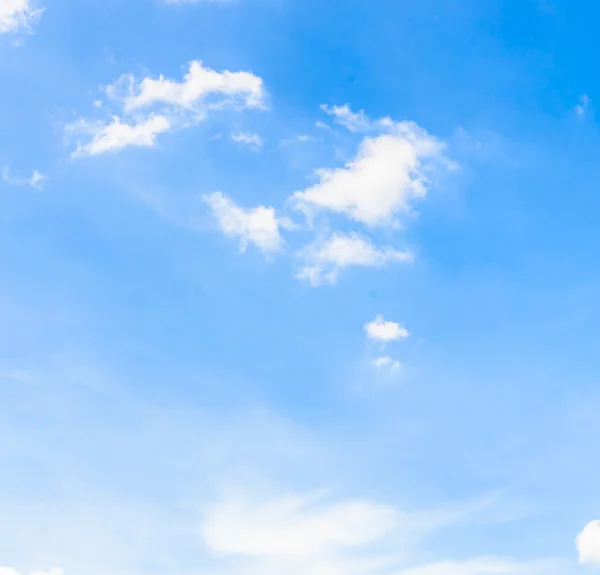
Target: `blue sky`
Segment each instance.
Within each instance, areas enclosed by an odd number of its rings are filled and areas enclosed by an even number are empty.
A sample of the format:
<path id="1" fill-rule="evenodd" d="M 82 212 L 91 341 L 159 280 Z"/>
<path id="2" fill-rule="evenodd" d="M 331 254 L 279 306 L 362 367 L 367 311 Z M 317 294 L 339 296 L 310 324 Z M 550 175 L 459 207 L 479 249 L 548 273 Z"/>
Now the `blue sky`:
<path id="1" fill-rule="evenodd" d="M 600 268 L 597 264 L 600 136 L 593 111 L 600 87 L 596 70 L 598 5 L 564 0 L 243 0 L 181 1 L 149 0 L 0 0 L 0 410 L 0 575 L 138 575 L 175 572 L 180 575 L 555 575 L 592 573 L 600 567 L 600 493 L 598 481 Z"/>

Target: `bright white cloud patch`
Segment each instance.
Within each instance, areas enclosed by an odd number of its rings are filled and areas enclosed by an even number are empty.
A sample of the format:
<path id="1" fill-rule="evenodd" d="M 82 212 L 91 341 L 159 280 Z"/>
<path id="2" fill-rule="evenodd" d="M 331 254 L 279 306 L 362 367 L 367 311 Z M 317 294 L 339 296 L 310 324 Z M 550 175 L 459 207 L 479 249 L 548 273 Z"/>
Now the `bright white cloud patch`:
<path id="1" fill-rule="evenodd" d="M 204 196 L 203 200 L 210 206 L 218 222 L 221 229 L 226 235 L 239 238 L 242 251 L 246 249 L 249 243 L 253 243 L 264 252 L 276 252 L 283 248 L 284 243 L 280 233 L 280 223 L 273 208 L 261 206 L 254 208 L 246 209 L 239 206 L 229 198 L 219 191 L 209 195 Z"/>
<path id="2" fill-rule="evenodd" d="M 138 83 L 131 74 L 123 75 L 117 82 L 106 88 L 106 92 L 112 102 L 116 102 L 124 108 L 121 116 L 113 116 L 110 123 L 81 121 L 68 127 L 67 131 L 84 130 L 92 138 L 87 144 L 79 145 L 73 157 L 99 154 L 132 146 L 151 147 L 155 142 L 158 134 L 177 127 L 184 128 L 202 121 L 210 111 L 230 107 L 235 109 L 264 107 L 265 94 L 262 79 L 249 72 L 218 72 L 204 66 L 198 60 L 190 63 L 189 71 L 181 82 L 168 79 L 161 75 L 156 79 L 147 76 Z M 256 138 L 251 142 L 246 143 L 256 145 Z"/>
<path id="3" fill-rule="evenodd" d="M 304 260 L 304 265 L 297 275 L 301 279 L 307 280 L 311 285 L 316 286 L 326 283 L 334 283 L 343 269 L 353 266 L 368 267 L 381 267 L 396 262 L 410 262 L 414 258 L 409 251 L 399 251 L 389 247 L 378 248 L 372 242 L 355 233 L 348 234 L 336 233 L 323 242 L 318 241 L 308 246 L 302 251 L 301 255 Z"/>
<path id="4" fill-rule="evenodd" d="M 360 145 L 357 155 L 342 168 L 318 170 L 319 183 L 294 194 L 292 201 L 298 209 L 310 214 L 322 210 L 343 214 L 356 221 L 369 226 L 398 226 L 398 214 L 411 214 L 413 202 L 427 196 L 428 180 L 426 176 L 427 161 L 441 157 L 443 146 L 436 140 L 412 122 L 394 123 L 391 132 L 374 137 L 366 137 Z"/>
<path id="5" fill-rule="evenodd" d="M 171 125 L 168 119 L 162 116 L 152 115 L 138 123 L 130 123 L 124 122 L 115 116 L 109 125 L 89 125 L 84 122 L 70 126 L 73 131 L 80 130 L 91 132 L 94 136 L 87 144 L 78 146 L 72 157 L 91 156 L 118 150 L 129 146 L 150 147 L 154 145 L 157 135 L 168 130 Z"/>
<path id="6" fill-rule="evenodd" d="M 234 142 L 249 146 L 250 147 L 256 149 L 260 148 L 262 145 L 262 141 L 259 135 L 255 134 L 240 132 L 232 135 L 232 139 Z"/>
<path id="7" fill-rule="evenodd" d="M 402 364 L 398 361 L 386 356 L 377 358 L 372 361 L 372 363 L 377 369 L 384 370 L 388 370 L 393 372 L 397 372 L 402 368 Z"/>
<path id="8" fill-rule="evenodd" d="M 232 103 L 247 107 L 259 107 L 264 105 L 265 92 L 262 79 L 249 72 L 216 71 L 204 66 L 201 61 L 192 61 L 182 82 L 168 79 L 161 75 L 157 80 L 146 76 L 137 86 L 131 76 L 125 76 L 114 86 L 108 88 L 108 93 L 118 97 L 120 85 L 129 84 L 129 92 L 124 99 L 126 112 L 155 105 L 166 105 L 191 110 L 200 111 L 207 107 L 221 106 L 225 103 Z M 208 104 L 205 98 L 212 96 L 220 96 L 226 100 L 217 100 Z"/>
<path id="9" fill-rule="evenodd" d="M 399 341 L 409 337 L 409 333 L 407 329 L 398 323 L 391 321 L 385 321 L 381 315 L 377 315 L 375 319 L 365 325 L 365 331 L 368 338 L 375 341 L 386 342 Z"/>
<path id="10" fill-rule="evenodd" d="M 43 9 L 37 7 L 34 0 L 0 0 L 0 33 L 7 33 L 16 32 L 23 29 L 29 29 L 34 22 L 37 21 L 43 12 Z"/>
<path id="11" fill-rule="evenodd" d="M 332 504 L 317 504 L 307 497 L 291 496 L 261 504 L 252 504 L 241 498 L 226 501 L 210 508 L 201 526 L 201 532 L 207 546 L 218 553 L 267 557 L 286 556 L 290 557 L 313 556 L 344 548 L 359 547 L 382 537 L 395 525 L 396 519 L 393 508 L 368 501 L 348 501 Z"/>
<path id="12" fill-rule="evenodd" d="M 595 563 L 600 565 L 600 521 L 596 520 L 591 522 L 585 526 L 581 533 L 577 536 L 576 543 L 579 554 L 579 559 L 581 563 Z"/>

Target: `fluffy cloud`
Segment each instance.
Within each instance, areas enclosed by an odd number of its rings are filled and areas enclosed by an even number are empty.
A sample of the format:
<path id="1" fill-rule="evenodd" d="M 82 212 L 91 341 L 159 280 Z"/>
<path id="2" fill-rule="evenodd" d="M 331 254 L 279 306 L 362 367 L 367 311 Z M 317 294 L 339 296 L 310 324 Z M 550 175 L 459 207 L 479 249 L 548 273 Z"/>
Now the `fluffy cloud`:
<path id="1" fill-rule="evenodd" d="M 164 116 L 152 115 L 138 123 L 134 122 L 130 123 L 124 122 L 117 117 L 113 117 L 112 123 L 105 125 L 97 125 L 82 123 L 72 125 L 69 129 L 92 132 L 92 139 L 84 145 L 79 144 L 72 157 L 91 156 L 122 149 L 129 146 L 144 147 L 154 146 L 157 135 L 168 130 L 172 123 Z"/>
<path id="2" fill-rule="evenodd" d="M 576 543 L 579 554 L 579 559 L 581 563 L 595 563 L 600 565 L 600 521 L 596 520 L 591 522 L 585 526 L 581 533 L 577 536 Z"/>
<path id="3" fill-rule="evenodd" d="M 43 9 L 37 8 L 34 0 L 0 0 L 0 33 L 7 33 L 16 32 L 22 29 L 29 29 L 34 22 L 42 15 Z"/>
<path id="4" fill-rule="evenodd" d="M 118 96 L 120 87 L 124 84 L 129 85 L 129 92 L 124 99 L 126 112 L 155 105 L 164 105 L 202 112 L 207 107 L 221 106 L 227 103 L 238 104 L 244 107 L 260 107 L 264 105 L 265 92 L 262 79 L 249 72 L 232 72 L 228 71 L 218 72 L 202 65 L 202 61 L 191 61 L 189 69 L 182 82 L 166 79 L 162 75 L 157 79 L 146 77 L 136 86 L 131 76 L 125 76 L 115 85 L 108 88 L 108 94 Z M 223 100 L 207 104 L 204 100 L 210 95 L 223 97 Z"/>
<path id="5" fill-rule="evenodd" d="M 226 235 L 239 238 L 242 251 L 246 249 L 249 243 L 254 243 L 261 251 L 269 253 L 278 251 L 283 248 L 284 243 L 280 233 L 281 222 L 277 219 L 274 208 L 260 206 L 255 208 L 247 209 L 240 207 L 219 191 L 209 195 L 204 196 L 203 200 L 209 205 L 218 221 L 220 228 Z"/>
<path id="6" fill-rule="evenodd" d="M 262 141 L 259 135 L 255 134 L 240 132 L 232 135 L 232 140 L 237 143 L 243 144 L 255 149 L 259 149 L 262 145 Z"/>
<path id="7" fill-rule="evenodd" d="M 79 145 L 72 157 L 95 155 L 132 146 L 150 147 L 154 144 L 158 135 L 176 127 L 186 127 L 202 121 L 210 110 L 221 109 L 228 106 L 236 109 L 264 107 L 265 94 L 262 79 L 249 72 L 219 72 L 203 66 L 200 61 L 192 61 L 182 82 L 168 79 L 161 75 L 158 79 L 147 77 L 138 82 L 129 74 L 123 76 L 114 84 L 106 88 L 107 96 L 122 107 L 122 116 L 113 116 L 109 123 L 80 121 L 67 127 L 68 131 L 86 131 L 91 141 Z"/>
<path id="8" fill-rule="evenodd" d="M 395 124 L 391 122 L 387 133 L 366 137 L 362 142 L 355 157 L 342 168 L 332 169 L 321 169 L 316 172 L 320 182 L 302 191 L 296 192 L 291 201 L 299 209 L 310 215 L 323 210 L 341 214 L 368 226 L 399 226 L 398 215 L 412 213 L 412 203 L 426 196 L 428 189 L 427 169 L 429 160 L 439 160 L 442 156 L 443 146 L 439 141 L 410 121 Z M 362 123 L 362 118 L 352 119 L 352 124 Z"/>
<path id="9" fill-rule="evenodd" d="M 326 283 L 334 283 L 343 269 L 353 266 L 370 267 L 382 267 L 394 262 L 410 262 L 414 258 L 409 251 L 399 251 L 389 247 L 378 248 L 372 242 L 356 233 L 344 234 L 335 232 L 330 238 L 322 242 L 318 241 L 306 247 L 300 254 L 305 263 L 297 275 L 298 278 L 308 280 L 311 285 L 316 286 Z"/>
<path id="10" fill-rule="evenodd" d="M 386 342 L 399 341 L 408 338 L 410 334 L 406 328 L 398 323 L 391 321 L 385 321 L 381 315 L 377 315 L 377 317 L 372 321 L 365 324 L 365 331 L 368 338 L 375 341 Z"/>
<path id="11" fill-rule="evenodd" d="M 381 370 L 388 370 L 393 372 L 397 372 L 402 368 L 402 364 L 398 361 L 386 356 L 380 357 L 372 360 L 372 364 L 377 368 Z"/>

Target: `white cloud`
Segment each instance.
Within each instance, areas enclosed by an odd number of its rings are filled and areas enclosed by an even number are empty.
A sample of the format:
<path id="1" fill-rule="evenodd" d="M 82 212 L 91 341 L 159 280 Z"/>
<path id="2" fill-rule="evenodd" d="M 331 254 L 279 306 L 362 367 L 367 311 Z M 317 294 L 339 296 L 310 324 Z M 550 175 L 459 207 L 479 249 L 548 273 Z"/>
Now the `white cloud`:
<path id="1" fill-rule="evenodd" d="M 203 196 L 203 200 L 210 206 L 219 223 L 221 230 L 227 235 L 233 237 L 239 237 L 242 251 L 246 249 L 249 243 L 253 243 L 261 250 L 268 253 L 282 250 L 284 243 L 279 229 L 282 222 L 276 218 L 275 210 L 271 207 L 260 206 L 255 208 L 247 209 L 240 207 L 219 191 L 209 195 Z"/>
<path id="2" fill-rule="evenodd" d="M 44 9 L 37 8 L 34 0 L 0 0 L 0 33 L 7 33 L 16 32 L 23 29 L 30 29 L 31 25 L 41 17 Z"/>
<path id="3" fill-rule="evenodd" d="M 114 85 L 106 90 L 112 97 L 119 97 L 120 86 L 128 85 L 128 93 L 124 96 L 125 110 L 130 111 L 158 104 L 196 111 L 202 114 L 204 108 L 221 106 L 226 103 L 237 104 L 247 107 L 264 107 L 265 92 L 262 79 L 249 72 L 231 72 L 226 70 L 219 72 L 203 66 L 202 61 L 192 61 L 182 83 L 167 79 L 162 75 L 157 79 L 146 77 L 136 86 L 131 75 L 124 76 Z M 209 95 L 219 95 L 225 97 L 224 101 L 209 104 L 204 101 Z"/>
<path id="4" fill-rule="evenodd" d="M 535 573 L 554 571 L 558 566 L 556 562 L 551 560 L 519 561 L 502 557 L 477 557 L 461 561 L 444 561 L 420 566 L 399 572 L 395 575 L 528 575 Z"/>
<path id="5" fill-rule="evenodd" d="M 62 575 L 62 569 L 55 568 L 48 571 L 35 571 L 30 575 Z M 0 575 L 20 575 L 20 573 L 14 569 L 9 567 L 4 567 L 0 566 Z"/>
<path id="6" fill-rule="evenodd" d="M 340 272 L 344 269 L 351 266 L 374 267 L 381 267 L 394 262 L 412 262 L 413 256 L 409 251 L 399 251 L 389 247 L 378 248 L 370 241 L 355 233 L 348 234 L 334 233 L 330 238 L 322 242 L 318 241 L 306 247 L 301 254 L 304 260 L 304 265 L 296 276 L 302 279 L 306 279 L 311 285 L 316 286 L 326 283 L 335 283 Z"/>
<path id="7" fill-rule="evenodd" d="M 372 361 L 372 364 L 377 368 L 381 370 L 388 370 L 394 372 L 401 370 L 402 364 L 398 361 L 386 356 L 383 357 L 377 358 Z"/>
<path id="8" fill-rule="evenodd" d="M 346 105 L 329 107 L 326 105 L 322 105 L 321 109 L 328 114 L 334 117 L 335 122 L 345 127 L 351 131 L 365 131 L 370 129 L 374 126 L 368 119 L 362 109 L 357 113 L 352 112 L 352 111 L 347 103 Z"/>
<path id="9" fill-rule="evenodd" d="M 406 328 L 398 323 L 391 321 L 385 321 L 381 315 L 377 315 L 377 317 L 372 321 L 365 324 L 365 331 L 369 339 L 384 342 L 399 341 L 408 338 L 410 334 Z"/>
<path id="10" fill-rule="evenodd" d="M 600 520 L 589 522 L 575 540 L 579 554 L 579 561 L 582 563 L 595 563 L 600 565 Z"/>
<path id="11" fill-rule="evenodd" d="M 412 203 L 427 196 L 429 182 L 426 173 L 436 162 L 443 159 L 443 144 L 412 122 L 394 123 L 390 121 L 385 123 L 387 133 L 365 137 L 359 147 L 357 155 L 342 168 L 332 169 L 321 169 L 316 172 L 320 182 L 302 191 L 296 192 L 292 198 L 292 204 L 309 215 L 324 210 L 342 214 L 356 221 L 369 226 L 399 226 L 397 216 L 401 214 L 408 215 L 412 213 Z M 361 125 L 363 118 L 352 118 L 351 125 Z"/>
<path id="12" fill-rule="evenodd" d="M 76 130 L 88 132 L 92 139 L 86 145 L 80 145 L 72 156 L 94 155 L 131 146 L 154 146 L 157 135 L 175 127 L 187 127 L 203 120 L 209 111 L 229 106 L 236 108 L 263 107 L 265 95 L 262 79 L 248 72 L 217 72 L 204 66 L 198 61 L 192 61 L 183 82 L 166 79 L 162 75 L 157 79 L 146 77 L 138 83 L 131 74 L 122 75 L 113 85 L 106 87 L 106 94 L 111 100 L 119 103 L 124 108 L 121 117 L 113 115 L 111 123 L 81 121 L 66 128 L 68 133 Z M 93 105 L 98 108 L 99 99 Z"/>
<path id="13" fill-rule="evenodd" d="M 72 157 L 91 156 L 122 149 L 129 146 L 144 147 L 154 146 L 157 135 L 168 130 L 171 125 L 169 120 L 163 116 L 152 115 L 138 123 L 127 123 L 114 116 L 111 123 L 106 125 L 90 124 L 83 122 L 71 125 L 67 130 L 74 131 L 86 131 L 92 133 L 92 138 L 87 144 L 78 146 Z"/>
<path id="14" fill-rule="evenodd" d="M 223 572 L 253 575 L 278 575 L 282 573 L 293 575 L 358 575 L 362 574 L 379 575 L 523 575 L 552 570 L 556 565 L 555 561 L 546 560 L 521 562 L 502 557 L 477 557 L 459 561 L 446 561 L 407 568 L 411 548 L 426 536 L 441 527 L 458 523 L 464 516 L 481 510 L 481 501 L 453 511 L 446 509 L 418 511 L 408 513 L 373 500 L 355 499 L 333 501 L 314 495 L 288 495 L 276 498 L 252 499 L 237 492 L 206 508 L 200 527 L 200 534 L 207 548 L 223 561 L 235 561 Z"/>
<path id="15" fill-rule="evenodd" d="M 241 132 L 232 135 L 232 140 L 237 143 L 243 144 L 255 149 L 261 148 L 262 144 L 262 139 L 258 134 L 254 134 Z"/>
<path id="16" fill-rule="evenodd" d="M 39 190 L 43 188 L 45 181 L 47 181 L 48 177 L 41 174 L 38 170 L 34 170 L 32 176 L 28 178 L 15 178 L 10 176 L 8 167 L 5 167 L 2 174 L 2 179 L 6 182 L 13 185 L 22 186 L 29 186 Z"/>
<path id="17" fill-rule="evenodd" d="M 395 526 L 396 518 L 394 508 L 369 501 L 354 500 L 328 504 L 317 502 L 306 496 L 289 496 L 261 504 L 253 504 L 241 498 L 224 501 L 209 509 L 200 530 L 207 546 L 217 553 L 269 557 L 286 556 L 290 557 L 315 556 L 344 548 L 358 547 L 381 538 Z"/>

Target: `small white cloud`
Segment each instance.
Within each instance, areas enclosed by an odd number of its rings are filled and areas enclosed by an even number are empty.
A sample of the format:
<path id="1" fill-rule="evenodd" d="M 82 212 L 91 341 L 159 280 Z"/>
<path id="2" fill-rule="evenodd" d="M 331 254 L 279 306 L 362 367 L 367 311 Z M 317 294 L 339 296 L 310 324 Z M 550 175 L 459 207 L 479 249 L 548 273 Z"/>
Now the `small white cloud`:
<path id="1" fill-rule="evenodd" d="M 578 117 L 582 118 L 586 115 L 588 110 L 591 103 L 591 98 L 585 94 L 579 97 L 579 103 L 575 107 L 575 111 Z"/>
<path id="2" fill-rule="evenodd" d="M 114 85 L 107 88 L 107 94 L 119 98 L 121 86 L 125 86 L 128 90 L 124 97 L 125 111 L 130 111 L 156 105 L 166 105 L 184 109 L 200 111 L 205 107 L 218 107 L 226 103 L 237 104 L 247 107 L 264 107 L 265 92 L 262 79 L 249 72 L 231 72 L 227 70 L 219 72 L 203 66 L 202 61 L 192 61 L 182 82 L 167 79 L 162 75 L 157 79 L 146 77 L 136 86 L 132 75 L 125 75 Z M 204 100 L 211 95 L 220 95 L 226 100 L 208 105 Z"/>
<path id="3" fill-rule="evenodd" d="M 372 321 L 365 324 L 365 331 L 369 340 L 379 341 L 384 343 L 403 340 L 408 338 L 410 334 L 405 327 L 396 322 L 390 321 L 385 321 L 382 315 L 377 315 L 377 317 Z"/>
<path id="4" fill-rule="evenodd" d="M 240 132 L 232 135 L 232 140 L 237 143 L 243 144 L 255 149 L 259 149 L 262 145 L 261 137 L 257 134 L 255 134 Z"/>
<path id="5" fill-rule="evenodd" d="M 163 116 L 152 115 L 139 123 L 128 123 L 115 116 L 110 124 L 105 125 L 91 124 L 84 122 L 79 122 L 68 127 L 67 131 L 80 131 L 92 133 L 92 139 L 87 143 L 79 146 L 72 155 L 73 158 L 97 155 L 131 146 L 142 147 L 150 147 L 154 145 L 157 135 L 168 130 L 171 124 L 168 119 Z"/>
<path id="6" fill-rule="evenodd" d="M 429 184 L 427 172 L 433 167 L 433 163 L 443 160 L 443 144 L 412 122 L 394 123 L 390 121 L 385 123 L 387 133 L 364 139 L 359 147 L 357 155 L 342 168 L 332 169 L 320 169 L 316 173 L 319 179 L 318 183 L 292 196 L 292 205 L 309 215 L 324 210 L 339 213 L 368 226 L 399 226 L 397 216 L 401 214 L 408 215 L 412 214 L 412 203 L 427 196 Z M 352 126 L 363 121 L 361 117 L 352 120 Z"/>
<path id="7" fill-rule="evenodd" d="M 5 33 L 13 33 L 22 30 L 30 30 L 32 25 L 41 17 L 44 9 L 37 7 L 35 0 L 0 0 L 0 34 Z"/>
<path id="8" fill-rule="evenodd" d="M 239 206 L 229 198 L 219 191 L 209 195 L 203 196 L 203 200 L 210 206 L 223 232 L 227 235 L 233 237 L 239 237 L 242 251 L 246 249 L 249 243 L 253 243 L 263 252 L 270 253 L 279 251 L 283 248 L 284 242 L 279 230 L 281 223 L 277 218 L 274 208 L 261 206 L 254 208 L 246 209 Z"/>
<path id="9" fill-rule="evenodd" d="M 29 186 L 39 190 L 43 188 L 44 183 L 48 180 L 48 177 L 41 174 L 38 170 L 34 170 L 32 176 L 28 178 L 15 178 L 10 176 L 8 167 L 5 167 L 2 174 L 2 177 L 4 181 L 10 184 L 18 186 Z"/>
<path id="10" fill-rule="evenodd" d="M 414 256 L 408 251 L 399 251 L 389 247 L 379 248 L 370 241 L 355 233 L 348 234 L 334 233 L 330 238 L 322 242 L 318 241 L 306 247 L 300 254 L 304 261 L 304 265 L 297 274 L 298 278 L 307 280 L 312 286 L 318 286 L 324 283 L 334 283 L 343 269 L 353 266 L 370 267 L 382 267 L 394 262 L 411 262 Z"/>
<path id="11" fill-rule="evenodd" d="M 372 363 L 375 367 L 381 370 L 388 370 L 392 372 L 397 372 L 401 370 L 402 364 L 398 361 L 391 358 L 387 356 L 373 359 Z"/>
<path id="12" fill-rule="evenodd" d="M 346 105 L 329 107 L 326 105 L 322 105 L 321 109 L 328 114 L 334 117 L 335 122 L 346 127 L 348 130 L 356 132 L 370 130 L 374 126 L 368 119 L 362 109 L 357 113 L 352 112 L 352 111 L 347 103 Z"/>
<path id="13" fill-rule="evenodd" d="M 576 539 L 576 544 L 579 554 L 579 561 L 582 563 L 595 563 L 600 565 L 600 520 L 589 522 Z"/>

